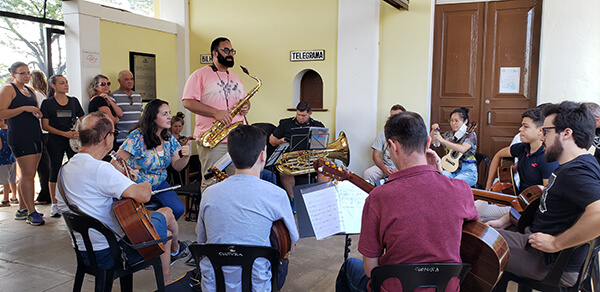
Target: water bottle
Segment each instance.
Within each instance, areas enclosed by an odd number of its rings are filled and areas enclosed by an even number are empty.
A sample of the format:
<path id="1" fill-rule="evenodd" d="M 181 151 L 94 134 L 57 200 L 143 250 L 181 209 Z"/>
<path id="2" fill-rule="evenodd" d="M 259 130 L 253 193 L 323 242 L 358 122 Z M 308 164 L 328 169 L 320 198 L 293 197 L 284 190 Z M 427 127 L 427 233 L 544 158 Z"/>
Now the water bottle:
<path id="1" fill-rule="evenodd" d="M 432 143 L 432 145 L 435 147 L 439 147 L 441 145 L 440 141 L 436 139 L 436 141 L 435 139 Z M 440 135 L 438 134 L 440 134 L 439 129 L 435 129 L 436 134 Z"/>

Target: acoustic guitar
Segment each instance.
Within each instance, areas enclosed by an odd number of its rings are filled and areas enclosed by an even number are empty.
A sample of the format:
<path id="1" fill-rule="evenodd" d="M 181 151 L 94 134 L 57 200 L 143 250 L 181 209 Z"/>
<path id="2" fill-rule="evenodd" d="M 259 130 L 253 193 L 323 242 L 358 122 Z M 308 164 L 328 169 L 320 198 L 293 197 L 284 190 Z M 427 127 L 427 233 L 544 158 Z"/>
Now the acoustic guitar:
<path id="1" fill-rule="evenodd" d="M 286 226 L 283 220 L 280 219 L 273 222 L 270 234 L 270 242 L 272 247 L 280 251 L 280 262 L 282 262 L 289 259 L 291 248 L 291 239 L 288 228 Z M 215 179 L 219 182 L 224 180 L 229 177 L 226 173 L 220 170 L 216 167 L 214 167 L 210 170 L 213 172 Z"/>
<path id="2" fill-rule="evenodd" d="M 493 192 L 498 192 L 511 195 L 518 195 L 515 187 L 514 178 L 514 172 L 513 167 L 514 165 L 511 160 L 502 157 L 500 165 L 497 169 L 497 174 L 498 180 L 489 190 Z"/>
<path id="3" fill-rule="evenodd" d="M 144 205 L 130 198 L 124 198 L 114 202 L 112 206 L 114 214 L 121 227 L 133 245 L 161 239 L 151 221 L 149 212 Z M 153 259 L 162 254 L 165 250 L 163 243 L 159 243 L 138 249 L 138 251 L 146 261 Z M 133 180 L 126 163 L 116 152 L 112 151 L 109 155 L 124 169 L 127 177 Z"/>
<path id="4" fill-rule="evenodd" d="M 491 291 L 504 270 L 508 262 L 509 254 L 508 245 L 502 236 L 495 230 L 486 224 L 479 221 L 470 221 L 463 224 L 460 254 L 463 262 L 471 264 L 472 268 L 470 272 L 465 278 L 461 285 L 461 291 Z M 322 158 L 318 158 L 313 165 L 316 171 L 321 174 L 337 180 L 347 180 L 354 184 L 369 194 L 375 187 L 358 176 Z"/>
<path id="5" fill-rule="evenodd" d="M 451 172 L 455 172 L 459 168 L 460 164 L 460 159 L 464 154 L 455 150 L 451 150 L 449 153 L 442 157 L 441 161 L 441 165 L 444 170 Z M 469 134 L 474 131 L 477 126 L 475 122 L 472 122 L 468 128 L 463 136 L 454 143 L 458 144 L 462 144 L 466 139 Z"/>
<path id="6" fill-rule="evenodd" d="M 472 188 L 474 198 L 502 205 L 511 206 L 510 217 L 512 224 L 516 226 L 519 232 L 523 233 L 526 227 L 532 224 L 535 213 L 538 208 L 540 202 L 539 200 L 543 192 L 543 186 L 539 185 L 534 185 L 525 189 L 517 196 L 494 192 L 476 189 Z"/>

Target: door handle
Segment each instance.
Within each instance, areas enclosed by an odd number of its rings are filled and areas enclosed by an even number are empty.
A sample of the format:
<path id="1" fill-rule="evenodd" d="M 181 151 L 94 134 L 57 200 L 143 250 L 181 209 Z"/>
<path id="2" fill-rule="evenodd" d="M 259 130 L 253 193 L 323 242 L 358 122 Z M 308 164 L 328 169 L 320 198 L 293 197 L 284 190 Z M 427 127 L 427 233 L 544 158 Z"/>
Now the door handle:
<path id="1" fill-rule="evenodd" d="M 491 111 L 488 111 L 487 114 L 487 123 L 488 125 L 491 124 Z"/>

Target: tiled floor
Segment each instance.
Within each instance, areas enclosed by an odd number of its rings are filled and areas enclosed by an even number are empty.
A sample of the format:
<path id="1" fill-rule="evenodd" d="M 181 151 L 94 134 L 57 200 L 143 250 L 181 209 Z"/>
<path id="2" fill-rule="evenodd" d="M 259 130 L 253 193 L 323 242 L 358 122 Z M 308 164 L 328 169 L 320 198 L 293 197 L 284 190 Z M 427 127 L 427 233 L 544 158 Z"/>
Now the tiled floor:
<path id="1" fill-rule="evenodd" d="M 12 219 L 18 206 L 14 205 L 10 207 L 0 208 L 0 291 L 72 291 L 76 260 L 63 219 L 46 217 L 46 222 L 45 226 L 33 227 L 23 222 Z M 343 252 L 344 236 L 335 236 L 326 240 L 318 241 L 313 238 L 303 238 L 297 244 L 296 251 L 291 257 L 289 272 L 286 283 L 282 291 L 334 291 L 334 285 L 337 272 L 343 261 Z M 153 271 L 147 270 L 136 273 L 134 277 L 134 291 L 153 291 L 155 287 Z M 181 219 L 179 225 L 182 239 L 194 240 L 195 236 L 194 232 L 195 224 Z M 192 269 L 181 260 L 172 265 L 171 276 L 172 282 Z M 93 291 L 93 278 L 87 275 L 84 282 L 83 291 Z M 353 243 L 351 256 L 360 257 L 356 250 L 358 236 L 353 236 Z M 46 214 L 50 214 L 50 205 L 40 206 L 38 210 Z M 115 280 L 114 291 L 119 291 L 119 283 Z M 513 287 L 510 291 L 517 291 Z"/>

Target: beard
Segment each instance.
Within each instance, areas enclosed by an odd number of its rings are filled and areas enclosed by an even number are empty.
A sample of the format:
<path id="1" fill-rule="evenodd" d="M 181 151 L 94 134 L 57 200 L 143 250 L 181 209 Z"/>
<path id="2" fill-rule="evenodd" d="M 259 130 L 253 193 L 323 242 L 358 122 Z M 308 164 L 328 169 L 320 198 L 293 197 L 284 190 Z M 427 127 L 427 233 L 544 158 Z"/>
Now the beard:
<path id="1" fill-rule="evenodd" d="M 544 157 L 547 163 L 548 162 L 552 162 L 557 161 L 558 157 L 562 154 L 563 150 L 564 150 L 558 139 L 558 134 L 551 148 L 546 146 L 545 151 Z"/>
<path id="2" fill-rule="evenodd" d="M 233 56 L 229 56 L 225 57 L 219 53 L 218 54 L 217 58 L 219 63 L 229 68 L 233 67 L 234 65 L 234 60 Z"/>

